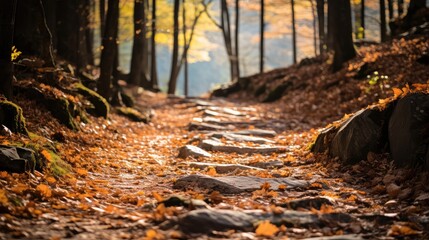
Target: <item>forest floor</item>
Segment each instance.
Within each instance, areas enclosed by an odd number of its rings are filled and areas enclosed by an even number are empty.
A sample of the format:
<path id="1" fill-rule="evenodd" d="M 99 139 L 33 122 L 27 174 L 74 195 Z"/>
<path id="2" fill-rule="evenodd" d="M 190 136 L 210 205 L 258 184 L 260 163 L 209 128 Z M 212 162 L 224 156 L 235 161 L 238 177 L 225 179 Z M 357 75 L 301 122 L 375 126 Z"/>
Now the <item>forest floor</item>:
<path id="1" fill-rule="evenodd" d="M 408 39 L 399 39 L 385 45 L 378 45 L 361 48 L 359 56 L 338 73 L 331 74 L 326 62 L 277 70 L 253 78 L 255 92 L 263 83 L 269 87 L 279 81 L 301 81 L 278 101 L 271 103 L 260 103 L 264 95 L 256 96 L 249 90 L 236 93 L 228 99 L 187 99 L 145 92 L 136 98 L 137 108 L 152 108 L 155 115 L 149 124 L 133 122 L 122 116 L 111 114 L 108 119 L 90 117 L 90 123 L 80 123 L 81 132 L 72 131 L 63 126 L 38 102 L 18 95 L 15 102 L 22 107 L 29 131 L 33 133 L 31 139 L 22 135 L 0 136 L 0 144 L 29 143 L 49 144 L 55 148 L 62 160 L 52 159 L 53 155 L 42 153 L 48 161 L 64 162 L 72 166 L 61 173 L 48 171 L 18 174 L 0 172 L 0 239 L 39 239 L 264 239 L 268 238 L 285 239 L 305 238 L 326 239 L 429 239 L 429 203 L 428 174 L 413 170 L 395 168 L 388 154 L 368 154 L 367 160 L 353 165 L 346 165 L 323 154 L 312 154 L 309 149 L 320 129 L 349 113 L 393 95 L 393 87 L 405 92 L 414 87 L 428 87 L 427 55 L 429 40 L 424 36 Z M 186 145 L 199 146 L 208 152 L 191 148 L 179 150 Z M 358 72 L 369 74 L 364 80 L 355 78 Z M 359 69 L 366 63 L 365 71 Z"/>

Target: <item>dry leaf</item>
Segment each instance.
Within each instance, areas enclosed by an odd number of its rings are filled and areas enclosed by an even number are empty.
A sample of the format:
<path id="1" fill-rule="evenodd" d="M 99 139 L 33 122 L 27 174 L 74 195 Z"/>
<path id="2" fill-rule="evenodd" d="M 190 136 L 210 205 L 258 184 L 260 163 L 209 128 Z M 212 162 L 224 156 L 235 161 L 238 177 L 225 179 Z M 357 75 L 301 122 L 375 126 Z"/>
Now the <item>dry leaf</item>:
<path id="1" fill-rule="evenodd" d="M 419 234 L 420 232 L 415 230 L 408 226 L 396 224 L 394 226 L 393 224 L 388 232 L 388 236 L 397 236 L 414 235 Z"/>
<path id="2" fill-rule="evenodd" d="M 36 188 L 36 189 L 41 195 L 42 196 L 48 198 L 52 196 L 52 192 L 50 188 L 48 188 L 50 187 L 44 184 L 39 184 Z"/>
<path id="3" fill-rule="evenodd" d="M 2 189 L 0 189 L 0 205 L 4 206 L 8 205 L 8 201 L 9 203 L 6 193 L 6 191 Z"/>
<path id="4" fill-rule="evenodd" d="M 259 224 L 255 231 L 256 235 L 261 236 L 271 237 L 275 235 L 279 230 L 280 229 L 276 226 L 272 224 L 267 220 L 266 220 Z"/>
<path id="5" fill-rule="evenodd" d="M 159 202 L 162 202 L 164 200 L 162 196 L 156 192 L 152 192 L 153 197 Z"/>
<path id="6" fill-rule="evenodd" d="M 207 171 L 207 175 L 212 176 L 216 176 L 217 174 L 217 172 L 215 168 L 213 167 L 209 167 Z"/>

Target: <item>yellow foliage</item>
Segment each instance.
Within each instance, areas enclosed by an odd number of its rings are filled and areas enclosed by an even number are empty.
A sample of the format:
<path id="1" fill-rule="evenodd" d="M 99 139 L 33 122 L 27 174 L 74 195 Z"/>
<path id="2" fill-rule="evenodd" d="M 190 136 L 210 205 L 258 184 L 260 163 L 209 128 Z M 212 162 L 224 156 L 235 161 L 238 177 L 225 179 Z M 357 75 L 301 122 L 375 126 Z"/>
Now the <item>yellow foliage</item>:
<path id="1" fill-rule="evenodd" d="M 17 59 L 22 53 L 20 50 L 19 52 L 15 46 L 13 46 L 11 50 L 11 61 L 13 61 Z"/>

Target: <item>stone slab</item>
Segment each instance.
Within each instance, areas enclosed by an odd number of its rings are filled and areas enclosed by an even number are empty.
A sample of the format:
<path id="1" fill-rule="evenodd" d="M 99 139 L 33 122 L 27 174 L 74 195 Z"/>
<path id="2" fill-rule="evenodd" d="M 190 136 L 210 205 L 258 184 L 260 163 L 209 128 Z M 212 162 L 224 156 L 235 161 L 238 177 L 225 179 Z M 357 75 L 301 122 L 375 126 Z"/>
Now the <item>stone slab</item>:
<path id="1" fill-rule="evenodd" d="M 226 145 L 221 142 L 213 140 L 207 139 L 208 140 L 203 140 L 199 145 L 199 147 L 208 151 L 214 151 L 230 153 L 245 154 L 253 154 L 257 153 L 262 154 L 269 154 L 279 152 L 285 152 L 289 150 L 287 147 L 279 146 L 259 145 L 261 146 L 244 146 L 230 145 Z"/>

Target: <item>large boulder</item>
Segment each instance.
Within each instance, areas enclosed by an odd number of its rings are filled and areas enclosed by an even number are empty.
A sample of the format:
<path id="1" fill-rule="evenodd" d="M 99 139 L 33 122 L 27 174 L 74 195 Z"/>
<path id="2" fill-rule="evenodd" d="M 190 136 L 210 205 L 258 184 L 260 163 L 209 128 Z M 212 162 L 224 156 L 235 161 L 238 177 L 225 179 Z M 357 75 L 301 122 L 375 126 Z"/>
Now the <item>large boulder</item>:
<path id="1" fill-rule="evenodd" d="M 36 163 L 34 155 L 34 151 L 30 149 L 14 146 L 0 145 L 0 171 L 5 171 L 10 172 L 21 173 L 27 171 L 33 171 Z"/>
<path id="2" fill-rule="evenodd" d="M 328 151 L 329 154 L 334 157 L 339 157 L 344 163 L 355 163 L 367 158 L 367 154 L 370 152 L 379 152 L 386 147 L 388 138 L 388 122 L 394 106 L 394 102 L 390 102 L 386 107 L 382 108 L 377 106 L 361 110 L 353 114 L 353 116 L 336 126 L 331 127 L 321 132 L 312 147 L 312 152 L 323 152 Z"/>
<path id="3" fill-rule="evenodd" d="M 389 134 L 390 150 L 395 163 L 399 166 L 424 166 L 429 167 L 429 115 L 429 95 L 422 93 L 414 93 L 406 96 L 399 101 L 391 117 L 389 124 Z"/>

